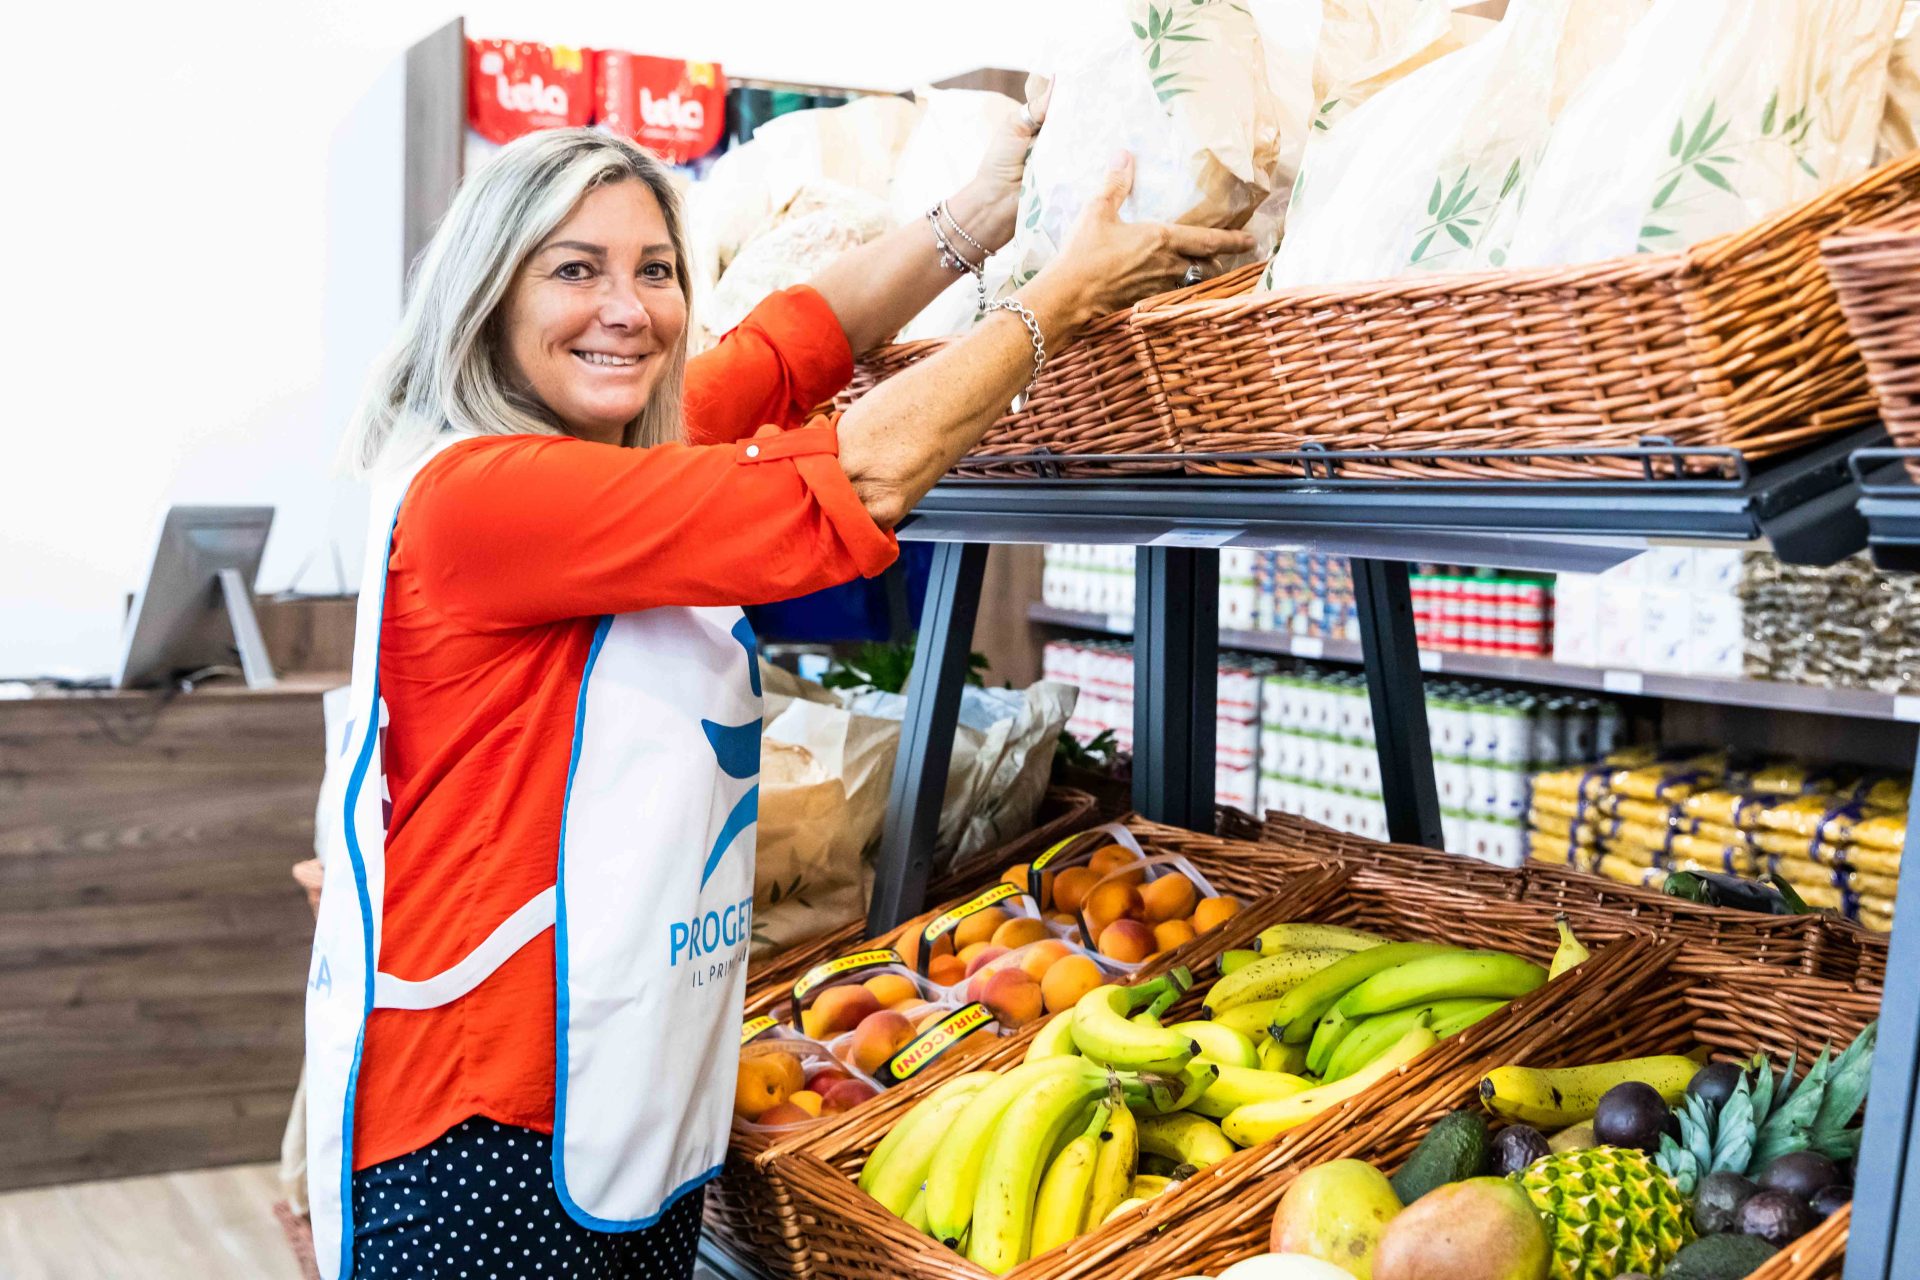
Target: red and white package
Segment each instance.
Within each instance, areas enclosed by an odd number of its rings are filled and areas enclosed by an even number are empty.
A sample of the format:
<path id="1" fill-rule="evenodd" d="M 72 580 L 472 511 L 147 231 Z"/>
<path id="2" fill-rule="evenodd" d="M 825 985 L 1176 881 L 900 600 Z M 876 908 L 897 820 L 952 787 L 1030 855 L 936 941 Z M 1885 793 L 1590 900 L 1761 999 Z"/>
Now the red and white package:
<path id="1" fill-rule="evenodd" d="M 717 63 L 683 61 L 609 50 L 595 52 L 596 94 L 595 123 L 639 143 L 672 164 L 683 164 L 707 154 L 718 144 L 725 130 L 725 78 Z"/>
<path id="2" fill-rule="evenodd" d="M 573 47 L 502 40 L 468 40 L 468 109 L 470 126 L 485 139 L 501 144 L 543 128 L 587 125 L 591 120 L 593 104 L 593 60 L 589 51 Z"/>

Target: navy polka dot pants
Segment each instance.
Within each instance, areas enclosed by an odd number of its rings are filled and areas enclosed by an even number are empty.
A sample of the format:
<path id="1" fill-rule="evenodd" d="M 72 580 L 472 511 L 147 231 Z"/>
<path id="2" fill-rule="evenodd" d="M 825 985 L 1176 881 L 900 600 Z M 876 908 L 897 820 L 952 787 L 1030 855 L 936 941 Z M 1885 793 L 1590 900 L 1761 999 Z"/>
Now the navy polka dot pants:
<path id="1" fill-rule="evenodd" d="M 692 1273 L 701 1224 L 703 1189 L 681 1195 L 651 1227 L 628 1233 L 606 1233 L 583 1227 L 567 1215 L 553 1187 L 550 1135 L 474 1117 L 424 1148 L 355 1173 L 352 1184 L 355 1280 L 519 1280 L 542 1277 L 570 1277 L 574 1280 L 688 1280 Z"/>

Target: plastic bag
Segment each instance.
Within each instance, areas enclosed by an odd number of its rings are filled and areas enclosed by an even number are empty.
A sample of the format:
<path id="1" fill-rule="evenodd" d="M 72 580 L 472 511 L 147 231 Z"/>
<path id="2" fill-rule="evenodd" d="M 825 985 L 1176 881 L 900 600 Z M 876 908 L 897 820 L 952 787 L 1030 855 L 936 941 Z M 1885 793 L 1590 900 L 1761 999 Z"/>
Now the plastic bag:
<path id="1" fill-rule="evenodd" d="M 760 302 L 775 291 L 807 281 L 843 253 L 884 235 L 892 227 L 886 202 L 862 190 L 822 181 L 803 186 L 776 223 L 743 246 L 719 280 L 702 311 L 702 321 L 713 334 L 722 334 L 733 328 Z"/>
<path id="2" fill-rule="evenodd" d="M 1657 0 L 1616 57 L 1592 79 L 1557 121 L 1521 207 L 1508 258 L 1512 265 L 1559 265 L 1643 252 L 1678 250 L 1708 237 L 1738 230 L 1869 167 L 1885 102 L 1888 62 L 1901 0 Z"/>
<path id="3" fill-rule="evenodd" d="M 1046 125 L 1037 137 L 1026 169 L 1012 254 L 1012 284 L 1023 285 L 1055 256 L 1088 197 L 1099 190 L 1115 151 L 1128 150 L 1135 158 L 1134 189 L 1121 210 L 1125 219 L 1239 228 L 1289 174 L 1279 173 L 1282 150 L 1281 108 L 1268 83 L 1267 58 L 1252 12 L 1230 0 L 1126 0 L 1057 60 Z"/>
<path id="4" fill-rule="evenodd" d="M 1510 211 L 1546 142 L 1554 112 L 1625 37 L 1649 0 L 1514 0 L 1506 17 L 1488 37 L 1428 64 L 1383 90 L 1312 142 L 1296 184 L 1285 236 L 1263 279 L 1264 289 L 1388 278 L 1415 272 L 1467 270 L 1501 265 L 1512 225 Z"/>
<path id="5" fill-rule="evenodd" d="M 1447 0 L 1324 0 L 1313 64 L 1315 102 L 1311 128 L 1323 132 L 1381 90 L 1435 60 L 1467 46 L 1496 28 L 1492 20 L 1453 13 Z"/>
<path id="6" fill-rule="evenodd" d="M 1879 128 L 1875 164 L 1883 163 L 1920 147 L 1920 0 L 1905 0 L 1899 17 L 1888 68 L 1887 97 Z"/>

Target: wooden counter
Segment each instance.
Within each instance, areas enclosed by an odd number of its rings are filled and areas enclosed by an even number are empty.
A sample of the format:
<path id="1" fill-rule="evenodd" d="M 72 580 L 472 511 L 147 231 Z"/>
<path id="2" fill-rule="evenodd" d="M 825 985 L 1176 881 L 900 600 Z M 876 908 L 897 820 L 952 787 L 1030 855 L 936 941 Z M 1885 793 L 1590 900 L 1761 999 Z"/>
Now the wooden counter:
<path id="1" fill-rule="evenodd" d="M 166 699 L 151 694 L 78 692 L 0 703 L 0 1189 L 275 1158 L 301 1063 L 303 987 L 313 920 L 289 867 L 311 854 L 314 810 L 322 771 L 322 690 L 345 682 L 345 676 L 293 675 L 271 691 L 211 687 Z"/>

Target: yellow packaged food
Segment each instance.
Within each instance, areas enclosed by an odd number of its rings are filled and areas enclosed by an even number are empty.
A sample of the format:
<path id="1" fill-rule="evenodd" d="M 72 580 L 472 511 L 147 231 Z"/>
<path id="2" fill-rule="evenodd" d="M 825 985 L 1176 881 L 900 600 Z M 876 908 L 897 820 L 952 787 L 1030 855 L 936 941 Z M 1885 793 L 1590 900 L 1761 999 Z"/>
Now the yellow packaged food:
<path id="1" fill-rule="evenodd" d="M 1757 816 L 1758 825 L 1772 831 L 1790 833 L 1831 844 L 1849 843 L 1895 852 L 1903 849 L 1906 833 L 1905 813 L 1896 810 L 1871 808 L 1857 801 L 1836 802 L 1832 797 L 1811 795 L 1797 797 L 1761 808 Z"/>

